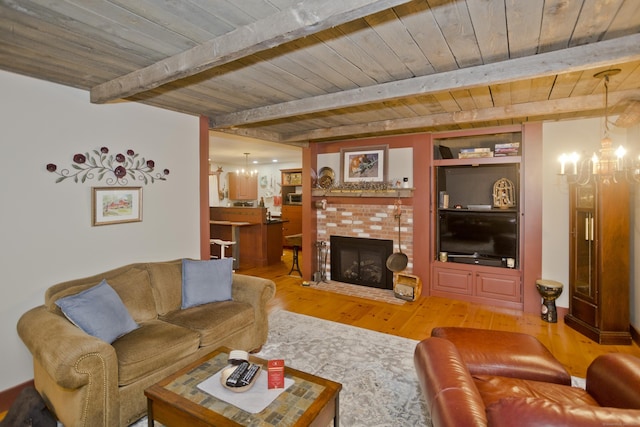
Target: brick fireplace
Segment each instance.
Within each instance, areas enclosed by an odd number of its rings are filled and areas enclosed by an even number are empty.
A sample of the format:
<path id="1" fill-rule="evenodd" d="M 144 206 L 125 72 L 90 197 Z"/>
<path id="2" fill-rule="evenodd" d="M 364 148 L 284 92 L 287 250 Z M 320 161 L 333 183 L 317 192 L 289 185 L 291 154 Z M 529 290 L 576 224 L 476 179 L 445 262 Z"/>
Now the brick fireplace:
<path id="1" fill-rule="evenodd" d="M 394 199 L 389 199 L 389 204 L 366 204 L 366 202 L 356 204 L 328 203 L 326 209 L 320 209 L 316 211 L 317 217 L 317 241 L 323 241 L 327 243 L 328 249 L 326 272 L 326 277 L 335 280 L 331 275 L 331 252 L 330 237 L 334 236 L 389 240 L 393 241 L 393 252 L 398 252 L 398 221 L 394 217 Z M 402 252 L 408 256 L 409 262 L 405 273 L 411 273 L 413 265 L 413 206 L 402 206 L 401 227 Z"/>
<path id="2" fill-rule="evenodd" d="M 330 236 L 331 257 L 330 268 L 330 274 L 333 280 L 341 282 L 367 286 L 384 289 L 393 289 L 393 273 L 386 268 L 386 261 L 393 251 L 393 240 L 337 236 Z"/>

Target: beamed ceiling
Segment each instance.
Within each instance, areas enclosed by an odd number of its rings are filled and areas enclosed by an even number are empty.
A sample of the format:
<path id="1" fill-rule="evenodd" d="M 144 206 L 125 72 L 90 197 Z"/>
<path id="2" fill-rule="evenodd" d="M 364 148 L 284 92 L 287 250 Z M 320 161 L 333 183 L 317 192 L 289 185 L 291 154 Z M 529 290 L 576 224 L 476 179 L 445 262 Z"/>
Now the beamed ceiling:
<path id="1" fill-rule="evenodd" d="M 611 78 L 609 99 L 612 114 L 622 114 L 620 124 L 636 124 L 640 97 L 640 0 L 177 0 L 0 0 L 0 68 L 89 91 L 87 102 L 102 103 L 132 101 L 209 118 L 210 129 L 282 143 L 302 145 L 309 141 L 325 141 L 410 132 L 439 131 L 603 115 L 603 80 L 592 76 L 611 67 L 622 71 Z"/>

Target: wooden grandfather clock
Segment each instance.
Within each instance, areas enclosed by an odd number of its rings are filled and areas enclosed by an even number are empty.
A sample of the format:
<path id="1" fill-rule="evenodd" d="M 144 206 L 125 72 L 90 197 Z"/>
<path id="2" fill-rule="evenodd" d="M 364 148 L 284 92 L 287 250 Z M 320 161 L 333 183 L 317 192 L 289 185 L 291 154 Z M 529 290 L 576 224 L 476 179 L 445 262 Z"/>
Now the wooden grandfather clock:
<path id="1" fill-rule="evenodd" d="M 628 182 L 599 182 L 597 180 L 586 185 L 570 184 L 570 259 L 569 290 L 569 311 L 565 318 L 566 324 L 586 336 L 601 344 L 631 344 L 629 304 L 630 222 L 629 214 L 630 204 L 630 191 Z"/>

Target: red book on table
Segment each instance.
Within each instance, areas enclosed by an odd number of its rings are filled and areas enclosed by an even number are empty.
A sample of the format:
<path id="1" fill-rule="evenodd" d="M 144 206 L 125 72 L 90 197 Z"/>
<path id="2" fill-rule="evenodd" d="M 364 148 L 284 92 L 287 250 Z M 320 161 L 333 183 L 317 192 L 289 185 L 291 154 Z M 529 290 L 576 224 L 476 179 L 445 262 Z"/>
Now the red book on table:
<path id="1" fill-rule="evenodd" d="M 268 360 L 268 389 L 284 388 L 284 360 L 280 359 Z"/>

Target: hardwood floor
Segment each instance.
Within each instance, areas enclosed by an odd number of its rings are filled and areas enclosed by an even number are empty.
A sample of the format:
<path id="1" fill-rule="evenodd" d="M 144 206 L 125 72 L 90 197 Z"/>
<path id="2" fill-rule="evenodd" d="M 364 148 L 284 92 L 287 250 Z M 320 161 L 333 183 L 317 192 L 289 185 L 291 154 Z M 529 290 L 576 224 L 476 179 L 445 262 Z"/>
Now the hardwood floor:
<path id="1" fill-rule="evenodd" d="M 281 263 L 273 266 L 243 270 L 237 272 L 272 279 L 277 285 L 276 297 L 269 304 L 269 311 L 280 309 L 417 340 L 428 337 L 435 326 L 461 326 L 522 332 L 538 337 L 567 368 L 570 373 L 575 376 L 584 377 L 588 366 L 595 357 L 601 354 L 612 352 L 630 353 L 640 357 L 640 348 L 635 343 L 630 346 L 599 345 L 565 325 L 563 319 L 559 318 L 558 323 L 548 323 L 541 320 L 539 315 L 436 297 L 426 297 L 401 305 L 391 304 L 339 294 L 302 286 L 302 279 L 296 276 L 289 276 L 292 254 L 286 249 Z"/>

